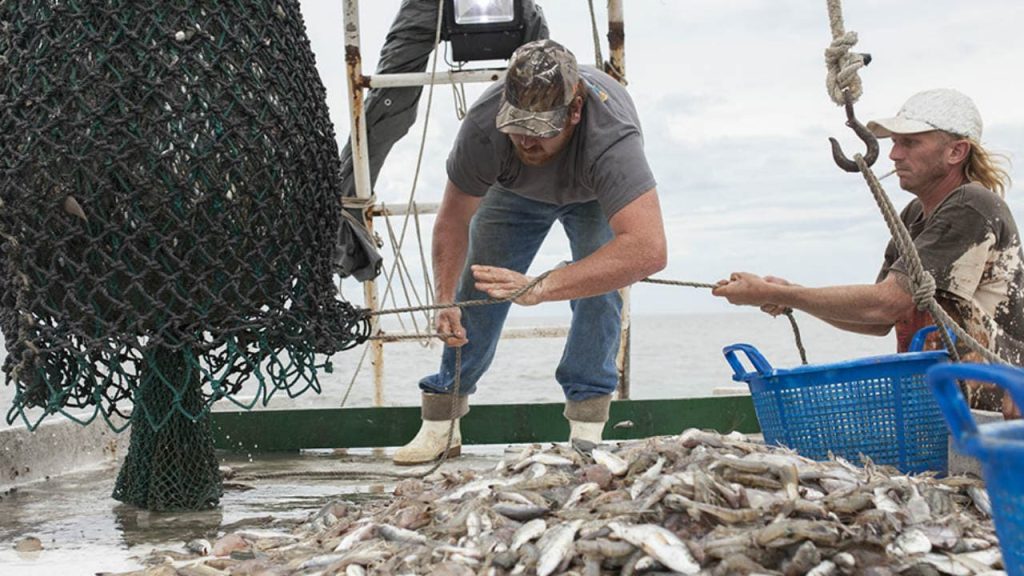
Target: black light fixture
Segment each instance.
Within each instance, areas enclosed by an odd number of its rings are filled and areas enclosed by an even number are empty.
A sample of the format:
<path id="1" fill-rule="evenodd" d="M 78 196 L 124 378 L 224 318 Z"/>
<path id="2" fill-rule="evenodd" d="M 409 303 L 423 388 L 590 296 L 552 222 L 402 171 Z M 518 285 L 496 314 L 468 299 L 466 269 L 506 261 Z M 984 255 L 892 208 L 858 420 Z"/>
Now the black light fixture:
<path id="1" fill-rule="evenodd" d="M 523 43 L 525 31 L 522 0 L 445 0 L 445 16 L 444 38 L 451 42 L 453 60 L 462 62 L 481 60 L 499 60 L 508 59 L 514 51 Z"/>

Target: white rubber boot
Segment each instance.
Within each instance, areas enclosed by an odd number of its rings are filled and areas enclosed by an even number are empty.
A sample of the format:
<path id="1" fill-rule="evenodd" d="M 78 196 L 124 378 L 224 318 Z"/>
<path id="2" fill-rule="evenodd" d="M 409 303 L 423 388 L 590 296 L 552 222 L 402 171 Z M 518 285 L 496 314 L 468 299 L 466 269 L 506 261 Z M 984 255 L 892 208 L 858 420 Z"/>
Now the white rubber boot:
<path id="1" fill-rule="evenodd" d="M 447 457 L 455 457 L 461 455 L 461 445 L 460 418 L 468 412 L 468 400 L 466 396 L 460 396 L 456 402 L 453 415 L 452 396 L 444 394 L 423 393 L 421 408 L 422 422 L 420 430 L 410 442 L 396 451 L 393 457 L 393 463 L 397 465 L 413 465 L 429 463 L 440 458 L 448 446 Z M 448 441 L 448 433 L 454 422 L 454 428 L 450 445 Z"/>
<path id="2" fill-rule="evenodd" d="M 414 465 L 432 462 L 440 458 L 445 448 L 448 444 L 448 435 L 452 420 L 432 421 L 424 420 L 418 433 L 410 442 L 396 451 L 393 457 L 394 465 Z M 459 418 L 454 420 L 454 430 L 450 447 L 447 454 L 448 458 L 459 456 L 461 452 L 461 436 L 459 426 Z"/>
<path id="3" fill-rule="evenodd" d="M 603 429 L 609 417 L 611 395 L 593 397 L 580 401 L 567 401 L 564 414 L 570 425 L 570 432 L 569 439 L 570 445 L 575 439 L 595 444 L 599 444 L 602 440 Z"/>
<path id="4" fill-rule="evenodd" d="M 591 442 L 595 444 L 600 444 L 602 440 L 602 434 L 606 422 L 585 422 L 569 420 L 570 428 L 570 435 L 569 437 L 570 443 L 574 440 L 581 440 Z"/>

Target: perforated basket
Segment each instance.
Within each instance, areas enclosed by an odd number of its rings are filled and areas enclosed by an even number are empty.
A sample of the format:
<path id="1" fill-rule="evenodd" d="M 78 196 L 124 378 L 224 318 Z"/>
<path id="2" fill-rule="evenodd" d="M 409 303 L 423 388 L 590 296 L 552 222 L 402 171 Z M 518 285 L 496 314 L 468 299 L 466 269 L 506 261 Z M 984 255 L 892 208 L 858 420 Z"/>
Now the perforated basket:
<path id="1" fill-rule="evenodd" d="M 726 359 L 734 370 L 734 380 L 747 382 L 765 441 L 770 444 L 784 445 L 811 459 L 826 460 L 830 452 L 858 464 L 862 453 L 876 463 L 894 466 L 904 473 L 937 472 L 946 474 L 948 463 L 948 435 L 941 411 L 925 380 L 926 369 L 948 360 L 946 351 L 917 352 L 871 357 L 840 363 L 804 366 L 792 369 L 774 369 L 757 349 L 747 344 L 736 344 L 723 349 Z M 754 369 L 748 372 L 737 355 L 741 351 Z"/>
<path id="2" fill-rule="evenodd" d="M 1009 576 L 1024 576 L 1024 421 L 1019 420 L 991 423 L 978 427 L 956 380 L 979 380 L 993 383 L 1007 390 L 1018 406 L 1024 406 L 1024 370 L 1004 366 L 969 364 L 951 364 L 930 369 L 927 374 L 928 381 L 947 420 L 957 451 L 974 457 L 979 460 L 992 507 L 992 513 L 1003 556 L 1004 567 Z"/>

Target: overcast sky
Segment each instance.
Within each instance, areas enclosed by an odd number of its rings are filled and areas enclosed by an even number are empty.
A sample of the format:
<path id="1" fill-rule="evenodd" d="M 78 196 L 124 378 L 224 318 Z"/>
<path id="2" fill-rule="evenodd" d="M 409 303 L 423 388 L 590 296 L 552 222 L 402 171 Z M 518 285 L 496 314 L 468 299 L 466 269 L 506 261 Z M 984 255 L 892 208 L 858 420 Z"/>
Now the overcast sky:
<path id="1" fill-rule="evenodd" d="M 669 240 L 669 266 L 659 277 L 710 283 L 736 270 L 779 275 L 807 285 L 873 282 L 889 234 L 862 177 L 841 172 L 831 161 L 827 138 L 836 135 L 850 154 L 863 148 L 844 125 L 844 113 L 826 96 L 823 51 L 831 40 L 825 0 L 625 0 L 627 77 L 643 123 L 647 156 L 656 176 Z M 984 145 L 1011 158 L 1014 184 L 1006 198 L 1024 226 L 1024 58 L 1024 3 L 1017 0 L 848 0 L 844 3 L 846 28 L 861 35 L 856 50 L 873 54 L 874 62 L 860 72 L 865 91 L 856 109 L 862 120 L 893 115 L 905 99 L 916 91 L 937 87 L 957 88 L 974 98 L 985 120 Z M 341 0 L 300 0 L 340 142 L 349 138 Z M 445 179 L 444 160 L 458 128 L 451 86 L 437 86 L 416 199 L 422 202 L 439 202 Z M 582 64 L 595 61 L 586 0 L 540 0 L 553 37 L 573 50 Z M 426 101 L 423 97 L 419 122 L 392 152 L 375 189 L 380 201 L 405 205 L 411 190 Z M 641 285 L 632 290 L 634 313 L 730 311 L 726 303 L 701 290 Z M 399 0 L 364 0 L 361 4 L 362 51 L 366 73 L 374 70 L 385 35 L 400 4 Z M 569 257 L 567 245 L 556 227 L 531 270 L 538 273 Z M 895 204 L 901 208 L 910 198 L 894 177 L 883 181 Z M 605 2 L 596 0 L 603 50 L 607 59 Z M 888 142 L 884 141 L 876 173 L 889 171 Z M 548 304 L 526 313 L 559 314 L 565 305 Z M 361 303 L 361 291 L 346 284 L 345 297 Z M 465 87 L 471 102 L 483 88 L 477 85 Z M 418 263 L 418 250 L 410 249 L 406 256 Z M 433 218 L 424 221 L 426 242 Z"/>

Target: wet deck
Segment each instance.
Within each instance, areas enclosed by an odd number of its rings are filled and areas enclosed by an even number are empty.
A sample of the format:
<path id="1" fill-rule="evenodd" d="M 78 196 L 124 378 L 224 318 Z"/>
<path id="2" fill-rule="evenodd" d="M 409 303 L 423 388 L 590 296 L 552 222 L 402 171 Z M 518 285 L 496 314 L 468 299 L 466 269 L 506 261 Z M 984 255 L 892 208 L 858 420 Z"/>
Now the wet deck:
<path id="1" fill-rule="evenodd" d="M 34 483 L 0 495 L 0 575 L 15 576 L 120 572 L 141 568 L 140 560 L 156 549 L 183 552 L 186 542 L 197 537 L 213 541 L 230 525 L 265 526 L 272 516 L 275 521 L 302 520 L 332 500 L 361 500 L 388 496 L 398 479 L 395 474 L 413 471 L 390 464 L 390 451 L 372 450 L 306 452 L 288 455 L 264 455 L 250 459 L 247 455 L 223 454 L 223 464 L 233 471 L 218 510 L 189 513 L 153 513 L 126 506 L 110 498 L 118 469 L 113 466 L 97 468 Z M 463 456 L 445 464 L 444 468 L 491 468 L 501 459 L 504 446 L 465 446 Z M 24 554 L 13 549 L 16 542 L 31 535 L 42 540 L 43 550 Z"/>

